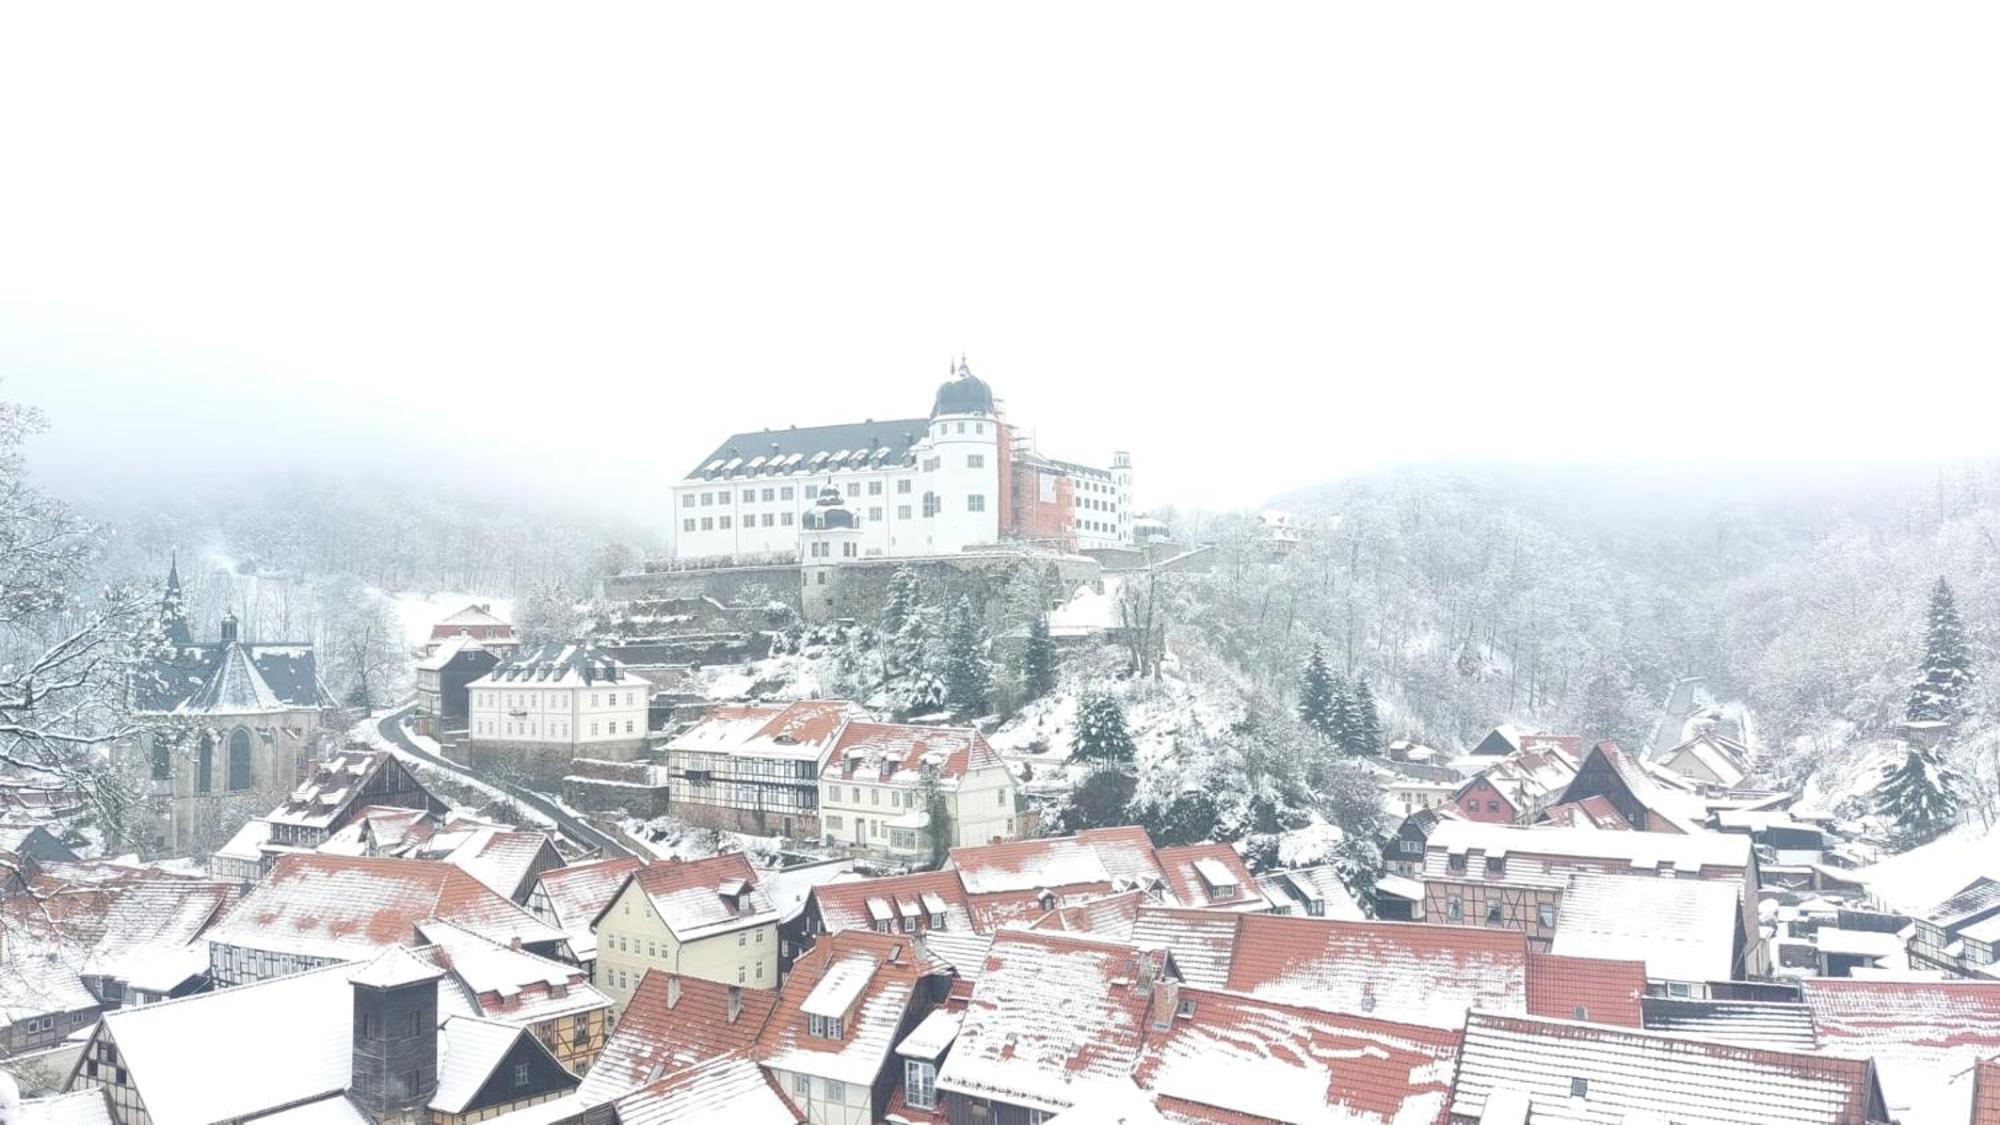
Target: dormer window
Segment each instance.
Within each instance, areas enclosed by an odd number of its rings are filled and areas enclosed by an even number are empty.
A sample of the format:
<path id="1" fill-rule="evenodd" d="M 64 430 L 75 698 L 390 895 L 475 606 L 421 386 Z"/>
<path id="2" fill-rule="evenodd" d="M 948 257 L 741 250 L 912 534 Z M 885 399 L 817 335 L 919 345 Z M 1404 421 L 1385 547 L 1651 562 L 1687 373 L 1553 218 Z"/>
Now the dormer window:
<path id="1" fill-rule="evenodd" d="M 1489 855 L 1485 861 L 1485 870 L 1488 875 L 1497 876 L 1504 874 L 1505 866 L 1505 855 Z"/>
<path id="2" fill-rule="evenodd" d="M 831 1017 L 814 1014 L 809 1014 L 809 1033 L 812 1037 L 837 1040 L 842 1038 L 843 1030 L 843 1020 L 839 1017 Z"/>
<path id="3" fill-rule="evenodd" d="M 1459 852 L 1447 856 L 1447 869 L 1454 873 L 1464 873 L 1467 869 L 1467 857 Z"/>

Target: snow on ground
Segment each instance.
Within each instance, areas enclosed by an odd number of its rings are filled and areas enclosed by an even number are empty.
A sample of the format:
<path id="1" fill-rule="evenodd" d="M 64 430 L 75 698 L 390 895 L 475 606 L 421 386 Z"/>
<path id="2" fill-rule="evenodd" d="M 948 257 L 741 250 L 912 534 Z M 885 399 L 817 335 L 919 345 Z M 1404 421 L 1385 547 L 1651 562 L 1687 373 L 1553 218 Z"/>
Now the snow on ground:
<path id="1" fill-rule="evenodd" d="M 492 613 L 504 620 L 512 620 L 512 600 L 485 595 L 452 592 L 424 593 L 404 591 L 388 594 L 403 630 L 406 646 L 412 649 L 420 648 L 428 641 L 433 626 L 444 618 L 472 604 L 489 604 Z"/>
<path id="2" fill-rule="evenodd" d="M 1982 875 L 2000 878 L 2000 844 L 1986 828 L 1976 822 L 1964 825 L 1935 841 L 1858 870 L 1857 874 L 1875 895 L 1897 912 L 1920 914 Z"/>
<path id="3" fill-rule="evenodd" d="M 697 673 L 697 681 L 704 696 L 713 702 L 758 698 L 790 700 L 824 698 L 822 685 L 827 658 L 787 653 L 738 664 L 703 667 Z"/>
<path id="4" fill-rule="evenodd" d="M 447 770 L 408 753 L 381 734 L 378 725 L 380 719 L 396 711 L 399 707 L 378 712 L 356 723 L 348 732 L 348 742 L 361 743 L 371 748 L 389 751 L 421 779 L 442 778 L 476 791 L 494 800 L 515 806 L 524 822 L 544 827 L 554 827 L 554 822 L 544 814 L 512 797 L 500 788 L 455 770 Z M 441 748 L 434 739 L 413 732 L 404 724 L 403 733 L 415 745 L 425 752 L 443 757 Z M 439 792 L 440 797 L 448 800 L 445 794 Z"/>
<path id="5" fill-rule="evenodd" d="M 628 838 L 644 847 L 656 858 L 690 860 L 737 852 L 750 856 L 754 864 L 763 867 L 776 866 L 781 852 L 785 850 L 786 842 L 782 837 L 767 837 L 695 827 L 668 815 L 649 820 L 627 819 L 619 825 Z"/>

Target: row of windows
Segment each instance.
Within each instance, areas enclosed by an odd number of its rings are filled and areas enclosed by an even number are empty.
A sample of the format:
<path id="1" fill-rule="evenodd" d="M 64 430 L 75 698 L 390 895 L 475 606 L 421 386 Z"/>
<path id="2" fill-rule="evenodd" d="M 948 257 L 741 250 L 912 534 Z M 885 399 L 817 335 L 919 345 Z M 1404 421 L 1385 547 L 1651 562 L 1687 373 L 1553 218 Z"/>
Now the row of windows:
<path id="1" fill-rule="evenodd" d="M 731 530 L 733 525 L 731 516 L 720 517 L 684 518 L 681 526 L 684 532 L 720 530 Z M 761 527 L 783 526 L 788 527 L 794 524 L 793 512 L 785 511 L 778 513 L 764 513 L 761 518 Z M 759 526 L 757 514 L 746 514 L 742 521 L 742 527 L 747 529 Z"/>
<path id="2" fill-rule="evenodd" d="M 1078 501 L 1079 506 L 1088 510 L 1115 512 L 1119 510 L 1115 503 L 1087 498 L 1083 498 Z"/>
<path id="3" fill-rule="evenodd" d="M 542 733 L 539 725 L 533 722 L 525 722 L 482 720 L 476 724 L 476 733 L 489 736 L 498 734 L 504 736 L 541 737 Z M 566 738 L 570 736 L 569 723 L 548 723 L 547 736 L 553 738 Z M 620 733 L 618 721 L 603 722 L 602 734 L 613 735 Z M 589 737 L 600 736 L 600 722 L 593 721 L 587 724 Z M 623 734 L 636 734 L 636 724 L 634 720 L 625 720 Z"/>
<path id="4" fill-rule="evenodd" d="M 682 507 L 709 506 L 730 503 L 735 494 L 730 489 L 718 492 L 682 493 Z M 761 491 L 762 502 L 789 501 L 795 500 L 795 489 L 791 485 L 780 488 L 765 487 Z M 742 489 L 741 503 L 758 503 L 760 490 L 753 488 Z"/>
<path id="5" fill-rule="evenodd" d="M 1088 532 L 1108 535 L 1117 533 L 1117 528 L 1113 525 L 1095 521 L 1082 520 L 1076 521 L 1074 525 L 1080 530 Z"/>
<path id="6" fill-rule="evenodd" d="M 1537 925 L 1543 929 L 1552 929 L 1556 926 L 1557 914 L 1555 904 L 1541 902 L 1537 907 Z M 1464 905 L 1462 897 L 1453 895 L 1447 898 L 1447 920 L 1455 923 L 1464 921 Z M 1501 925 L 1504 921 L 1504 912 L 1501 900 L 1493 899 L 1488 902 L 1485 917 L 1485 925 Z"/>
<path id="7" fill-rule="evenodd" d="M 817 541 L 810 544 L 809 557 L 824 558 L 831 557 L 831 544 L 824 541 Z M 848 558 L 858 557 L 858 544 L 851 541 L 841 543 L 842 548 L 841 557 Z"/>
<path id="8" fill-rule="evenodd" d="M 473 705 L 482 708 L 506 707 L 516 709 L 531 710 L 539 706 L 544 710 L 568 711 L 572 695 L 566 692 L 516 692 L 482 691 L 474 693 Z M 637 691 L 578 693 L 585 708 L 596 709 L 623 706 L 628 707 L 637 706 L 638 695 Z"/>

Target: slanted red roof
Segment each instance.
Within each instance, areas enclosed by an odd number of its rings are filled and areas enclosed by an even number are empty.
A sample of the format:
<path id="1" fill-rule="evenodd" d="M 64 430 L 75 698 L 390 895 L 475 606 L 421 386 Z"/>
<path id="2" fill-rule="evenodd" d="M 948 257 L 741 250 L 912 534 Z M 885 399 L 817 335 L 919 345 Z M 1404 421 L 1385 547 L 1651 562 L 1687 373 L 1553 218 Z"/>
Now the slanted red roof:
<path id="1" fill-rule="evenodd" d="M 1150 839 L 1142 828 L 1131 826 L 1084 831 L 1073 836 L 1015 841 L 952 849 L 947 867 L 959 872 L 973 910 L 975 927 L 985 930 L 1008 924 L 1029 925 L 1053 908 L 1134 889 L 1146 890 L 1165 886 L 1165 878 Z"/>
<path id="2" fill-rule="evenodd" d="M 1073 1083 L 1128 1077 L 1140 1053 L 1152 990 L 1141 983 L 1141 961 L 1148 962 L 1145 972 L 1156 977 L 1163 957 L 1128 944 L 1055 933 L 1009 929 L 996 934 L 984 968 L 972 990 L 958 1036 L 937 1077 L 938 1089 L 1047 1110 L 1065 1109 L 1074 1101 Z"/>
<path id="3" fill-rule="evenodd" d="M 1528 966 L 1528 1013 L 1543 1017 L 1633 1027 L 1645 1026 L 1641 1002 L 1647 990 L 1646 966 L 1642 961 L 1614 960 L 1530 952 Z"/>
<path id="4" fill-rule="evenodd" d="M 415 923 L 437 917 L 505 945 L 517 938 L 528 944 L 559 943 L 564 935 L 453 865 L 415 860 L 296 853 L 280 856 L 265 879 L 254 887 L 205 937 L 212 943 L 351 960 L 390 945 L 417 943 Z"/>
<path id="5" fill-rule="evenodd" d="M 628 882 L 647 895 L 656 913 L 678 940 L 686 942 L 749 926 L 776 923 L 779 915 L 767 892 L 758 883 L 757 872 L 742 853 L 732 853 L 690 861 L 669 861 L 642 866 L 628 876 Z M 748 892 L 747 905 L 741 905 L 736 897 L 722 892 L 740 888 Z"/>
<path id="6" fill-rule="evenodd" d="M 893 930 L 901 931 L 903 917 L 915 917 L 918 929 L 931 930 L 933 916 L 942 905 L 945 930 L 972 931 L 974 927 L 968 899 L 957 872 L 948 869 L 869 879 L 836 880 L 816 886 L 810 893 L 826 931 L 875 929 L 877 918 L 886 915 Z"/>
<path id="7" fill-rule="evenodd" d="M 1700 1121 L 1707 1125 L 1862 1125 L 1883 1119 L 1873 1069 L 1867 1061 L 1746 1048 L 1602 1025 L 1475 1012 L 1467 1018 L 1450 1107 L 1452 1117 L 1478 1121 L 1492 1103 L 1515 1098 L 1527 1113 L 1512 1120 L 1621 1123 L 1647 1120 Z"/>
<path id="8" fill-rule="evenodd" d="M 851 759 L 858 774 L 879 771 L 885 761 L 890 765 L 891 779 L 915 784 L 926 761 L 935 766 L 940 782 L 956 782 L 969 771 L 1000 766 L 1003 761 L 978 731 L 968 727 L 941 727 L 854 720 L 840 730 L 822 772 L 827 777 L 842 776 Z"/>
<path id="9" fill-rule="evenodd" d="M 1995 1058 L 1980 1061 L 1975 1067 L 1975 1086 L 1971 1125 L 2000 1125 L 2000 1055 Z"/>
<path id="10" fill-rule="evenodd" d="M 1471 927 L 1392 922 L 1357 922 L 1274 915 L 1245 914 L 1241 916 L 1225 988 L 1269 1000 L 1436 1027 L 1459 1027 L 1468 1008 L 1521 1013 L 1527 1008 L 1527 945 L 1524 933 Z"/>
<path id="11" fill-rule="evenodd" d="M 672 974 L 648 969 L 634 992 L 611 1038 L 578 1090 L 585 1105 L 601 1104 L 660 1077 L 750 1051 L 777 1003 L 778 992 L 770 989 L 735 988 L 741 1005 L 737 1018 L 730 1022 L 728 998 L 733 986 L 681 975 L 676 988 Z"/>
<path id="12" fill-rule="evenodd" d="M 851 930 L 824 935 L 794 966 L 754 1047 L 757 1060 L 769 1069 L 810 1075 L 867 1086 L 889 1065 L 898 1032 L 917 997 L 919 982 L 933 968 L 943 967 L 922 957 L 911 938 Z M 839 1038 L 812 1035 L 810 1006 L 824 1006 L 830 998 L 839 1011 L 818 1010 L 817 1014 L 841 1020 Z"/>
<path id="13" fill-rule="evenodd" d="M 1542 819 L 1546 823 L 1559 826 L 1595 828 L 1600 830 L 1631 831 L 1632 826 L 1608 799 L 1601 795 L 1594 795 L 1578 801 L 1559 804 L 1545 810 Z"/>
<path id="14" fill-rule="evenodd" d="M 822 761 L 844 725 L 865 715 L 854 703 L 835 700 L 807 700 L 783 704 L 751 704 L 719 706 L 708 711 L 701 720 L 669 741 L 669 750 Z"/>
<path id="15" fill-rule="evenodd" d="M 1132 1077 L 1159 1096 L 1162 1109 L 1204 1121 L 1245 1122 L 1323 1120 L 1367 1122 L 1434 1122 L 1441 1119 L 1449 1095 L 1459 1039 L 1458 1032 L 1288 1006 L 1214 991 L 1182 987 L 1175 995 L 1177 1010 L 1192 1010 L 1159 1030 L 1160 1013 L 1155 1013 Z"/>
<path id="16" fill-rule="evenodd" d="M 1132 891 L 1082 904 L 1063 907 L 1051 911 L 1036 922 L 1032 928 L 1065 932 L 1089 934 L 1112 940 L 1130 941 L 1140 912 L 1147 902 L 1144 892 Z"/>
<path id="17" fill-rule="evenodd" d="M 1266 910 L 1271 906 L 1233 846 L 1218 841 L 1156 850 L 1156 859 L 1175 901 L 1184 906 L 1232 909 Z"/>
<path id="18" fill-rule="evenodd" d="M 1956 1113 L 1962 1120 L 1970 1105 L 1972 1068 L 1978 1060 L 2000 1054 L 2000 982 L 1950 981 L 1886 981 L 1816 978 L 1803 981 L 1803 998 L 1813 1015 L 1821 1051 L 1831 1054 L 1874 1058 L 1890 1108 L 1907 1113 L 1911 1120 L 1928 1120 L 1940 1114 Z"/>

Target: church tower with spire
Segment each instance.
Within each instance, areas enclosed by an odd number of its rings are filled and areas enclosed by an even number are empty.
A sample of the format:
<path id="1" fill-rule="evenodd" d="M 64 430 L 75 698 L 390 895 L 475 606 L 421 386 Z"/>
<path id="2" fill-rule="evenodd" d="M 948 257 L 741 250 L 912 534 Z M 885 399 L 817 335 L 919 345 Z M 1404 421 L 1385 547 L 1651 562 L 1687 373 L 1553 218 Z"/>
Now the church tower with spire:
<path id="1" fill-rule="evenodd" d="M 194 643 L 188 621 L 181 580 L 178 574 L 176 553 L 171 560 L 164 593 L 160 602 L 159 620 L 168 641 L 178 647 L 188 647 Z"/>

